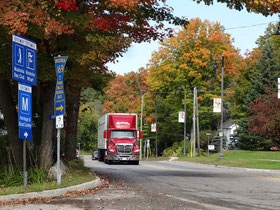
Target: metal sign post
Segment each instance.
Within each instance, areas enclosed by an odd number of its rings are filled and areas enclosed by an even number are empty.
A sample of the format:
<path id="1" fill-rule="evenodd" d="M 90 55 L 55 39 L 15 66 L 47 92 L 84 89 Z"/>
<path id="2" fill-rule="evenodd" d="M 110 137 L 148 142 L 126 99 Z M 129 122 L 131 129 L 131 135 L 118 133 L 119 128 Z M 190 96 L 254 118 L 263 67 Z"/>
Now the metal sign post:
<path id="1" fill-rule="evenodd" d="M 26 169 L 26 140 L 32 140 L 32 88 L 30 85 L 36 86 L 37 82 L 37 54 L 37 47 L 36 43 L 32 41 L 18 35 L 14 34 L 12 36 L 12 78 L 23 83 L 18 83 L 18 102 L 19 108 L 18 117 L 19 135 L 19 139 L 23 139 L 23 160 L 24 188 L 28 187 L 27 186 L 28 176 Z"/>
<path id="2" fill-rule="evenodd" d="M 59 115 L 61 116 L 57 116 L 56 119 L 57 136 L 57 184 L 59 185 L 61 184 L 61 180 L 60 163 L 60 136 L 61 128 L 65 127 L 64 126 L 63 119 L 63 115 Z"/>
<path id="3" fill-rule="evenodd" d="M 60 134 L 61 130 L 64 126 L 63 121 L 63 116 L 65 113 L 65 95 L 64 91 L 63 78 L 64 70 L 67 59 L 67 57 L 63 57 L 59 56 L 59 57 L 54 57 L 57 76 L 57 80 L 55 93 L 54 102 L 54 113 L 56 117 L 57 138 L 57 184 L 60 185 L 61 183 L 60 159 Z"/>
<path id="4" fill-rule="evenodd" d="M 32 87 L 29 85 L 21 83 L 18 83 L 18 97 L 19 107 L 18 116 L 19 134 L 19 138 L 24 140 L 23 141 L 23 165 L 24 185 L 24 189 L 25 187 L 26 189 L 27 185 L 28 176 L 26 168 L 26 140 L 32 140 Z"/>
<path id="5" fill-rule="evenodd" d="M 27 186 L 28 175 L 26 169 L 26 142 L 27 141 L 23 140 L 23 162 L 24 176 L 24 188 L 28 187 Z"/>
<path id="6" fill-rule="evenodd" d="M 60 185 L 61 183 L 61 179 L 60 164 L 60 129 L 57 129 L 57 184 Z"/>

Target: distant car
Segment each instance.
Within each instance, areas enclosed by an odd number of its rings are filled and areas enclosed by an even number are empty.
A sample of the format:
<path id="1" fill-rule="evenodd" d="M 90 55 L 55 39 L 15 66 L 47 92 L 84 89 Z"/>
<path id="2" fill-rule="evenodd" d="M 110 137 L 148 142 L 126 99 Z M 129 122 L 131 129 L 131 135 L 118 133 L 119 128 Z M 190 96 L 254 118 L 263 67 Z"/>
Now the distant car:
<path id="1" fill-rule="evenodd" d="M 92 160 L 97 160 L 98 158 L 98 151 L 94 151 L 92 154 Z"/>

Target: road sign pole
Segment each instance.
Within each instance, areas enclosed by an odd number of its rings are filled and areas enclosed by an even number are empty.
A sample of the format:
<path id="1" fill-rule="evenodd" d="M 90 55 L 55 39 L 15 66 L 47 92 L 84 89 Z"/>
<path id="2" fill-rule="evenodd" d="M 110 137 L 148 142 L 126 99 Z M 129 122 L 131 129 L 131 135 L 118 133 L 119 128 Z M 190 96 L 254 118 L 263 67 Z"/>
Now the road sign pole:
<path id="1" fill-rule="evenodd" d="M 28 187 L 27 186 L 27 178 L 26 163 L 26 140 L 23 140 L 23 167 L 24 171 L 23 169 L 24 175 L 24 188 Z"/>
<path id="2" fill-rule="evenodd" d="M 61 184 L 61 180 L 60 165 L 60 128 L 58 128 L 57 131 L 57 184 L 59 185 Z"/>
<path id="3" fill-rule="evenodd" d="M 63 129 L 63 116 L 65 113 L 65 97 L 63 81 L 63 77 L 65 65 L 67 60 L 67 56 L 63 57 L 59 55 L 59 56 L 54 58 L 57 77 L 56 90 L 55 89 L 54 104 L 54 114 L 56 117 L 57 138 L 57 184 L 60 185 L 61 183 L 60 158 L 60 131 L 62 127 Z"/>

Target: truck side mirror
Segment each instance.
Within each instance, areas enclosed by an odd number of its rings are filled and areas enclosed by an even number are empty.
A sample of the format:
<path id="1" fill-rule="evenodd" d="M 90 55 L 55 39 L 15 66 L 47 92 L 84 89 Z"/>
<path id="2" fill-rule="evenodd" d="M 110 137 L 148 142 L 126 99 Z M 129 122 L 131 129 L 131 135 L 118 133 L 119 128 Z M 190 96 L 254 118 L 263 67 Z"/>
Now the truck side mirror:
<path id="1" fill-rule="evenodd" d="M 106 130 L 104 130 L 103 134 L 103 138 L 106 138 Z"/>
<path id="2" fill-rule="evenodd" d="M 143 132 L 141 130 L 139 133 L 139 138 L 142 139 L 143 137 Z"/>

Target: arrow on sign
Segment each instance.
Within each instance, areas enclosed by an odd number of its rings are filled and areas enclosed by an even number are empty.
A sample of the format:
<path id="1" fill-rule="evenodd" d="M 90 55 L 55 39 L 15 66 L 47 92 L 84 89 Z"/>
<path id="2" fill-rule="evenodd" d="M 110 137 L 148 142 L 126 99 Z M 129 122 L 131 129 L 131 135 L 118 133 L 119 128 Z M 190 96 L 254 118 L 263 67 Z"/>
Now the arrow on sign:
<path id="1" fill-rule="evenodd" d="M 62 112 L 63 108 L 63 106 L 61 104 L 60 107 L 57 107 L 56 110 Z"/>
<path id="2" fill-rule="evenodd" d="M 27 138 L 28 136 L 28 134 L 25 130 L 24 137 Z"/>

